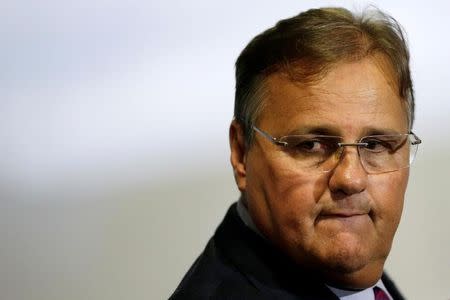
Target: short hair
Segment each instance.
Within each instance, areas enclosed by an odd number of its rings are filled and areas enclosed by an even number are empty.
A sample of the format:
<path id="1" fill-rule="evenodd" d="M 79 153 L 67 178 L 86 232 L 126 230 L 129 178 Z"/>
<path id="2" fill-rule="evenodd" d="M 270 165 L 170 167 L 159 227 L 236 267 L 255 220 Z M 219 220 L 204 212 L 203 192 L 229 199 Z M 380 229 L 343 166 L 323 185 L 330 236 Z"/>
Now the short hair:
<path id="1" fill-rule="evenodd" d="M 374 7 L 370 7 L 360 14 L 355 14 L 344 8 L 327 8 L 311 9 L 295 16 L 278 22 L 275 26 L 265 31 L 253 38 L 240 54 L 236 62 L 236 83 L 234 117 L 243 127 L 246 144 L 251 145 L 254 133 L 251 126 L 256 123 L 264 105 L 264 81 L 270 74 L 281 71 L 286 73 L 294 80 L 301 82 L 310 82 L 325 75 L 330 68 L 342 61 L 358 61 L 370 55 L 382 54 L 386 61 L 391 65 L 398 89 L 398 95 L 405 101 L 408 124 L 411 129 L 414 118 L 414 94 L 409 65 L 409 52 L 405 36 L 400 25 L 394 18 Z"/>

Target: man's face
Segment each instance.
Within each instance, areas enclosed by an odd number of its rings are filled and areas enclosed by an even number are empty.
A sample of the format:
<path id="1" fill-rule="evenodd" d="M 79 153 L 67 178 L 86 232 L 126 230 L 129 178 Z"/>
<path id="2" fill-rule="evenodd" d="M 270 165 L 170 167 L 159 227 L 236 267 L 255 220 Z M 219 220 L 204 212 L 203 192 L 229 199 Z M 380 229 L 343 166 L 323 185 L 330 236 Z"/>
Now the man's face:
<path id="1" fill-rule="evenodd" d="M 356 147 L 345 147 L 338 165 L 330 172 L 309 172 L 296 168 L 292 154 L 255 133 L 255 140 L 242 159 L 242 170 L 236 177 L 240 189 L 245 194 L 250 215 L 262 233 L 301 265 L 319 272 L 331 284 L 359 288 L 374 284 L 379 278 L 401 216 L 404 195 L 409 173 L 408 168 L 388 173 L 368 174 L 361 165 Z M 322 79 L 314 84 L 304 85 L 290 81 L 285 75 L 276 73 L 268 77 L 265 107 L 256 126 L 276 137 L 294 134 L 316 133 L 342 136 L 345 143 L 352 143 L 364 136 L 378 134 L 407 133 L 408 129 L 405 108 L 390 77 L 380 71 L 382 65 L 373 59 L 365 59 L 359 62 L 339 64 Z"/>

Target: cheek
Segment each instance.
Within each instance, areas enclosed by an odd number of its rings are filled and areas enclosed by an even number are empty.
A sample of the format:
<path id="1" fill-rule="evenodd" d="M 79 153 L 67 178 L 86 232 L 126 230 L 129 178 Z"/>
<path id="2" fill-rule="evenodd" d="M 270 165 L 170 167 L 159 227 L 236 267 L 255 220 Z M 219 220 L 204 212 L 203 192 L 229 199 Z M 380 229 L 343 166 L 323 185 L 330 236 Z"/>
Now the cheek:
<path id="1" fill-rule="evenodd" d="M 373 177 L 373 184 L 371 184 L 371 191 L 369 191 L 373 202 L 373 206 L 377 217 L 376 221 L 383 222 L 383 229 L 395 233 L 397 227 L 400 219 L 403 208 L 404 198 L 408 180 L 409 170 L 405 169 L 396 172 L 379 175 Z"/>
<path id="2" fill-rule="evenodd" d="M 264 179 L 264 186 L 260 187 L 264 189 L 265 197 L 270 212 L 272 225 L 276 235 L 290 239 L 296 239 L 300 236 L 306 236 L 310 230 L 314 228 L 314 221 L 317 215 L 320 211 L 318 201 L 326 187 L 326 180 L 319 181 L 319 177 L 315 177 L 310 175 L 280 164 L 276 165 L 270 164 L 267 170 L 267 175 Z M 301 235 L 298 234 L 301 230 Z"/>
<path id="3" fill-rule="evenodd" d="M 307 174 L 304 174 L 296 170 L 289 166 L 284 166 L 282 163 L 277 165 L 269 165 L 265 184 L 267 188 L 268 198 L 273 202 L 273 206 L 287 206 L 296 207 L 309 202 L 314 203 L 315 193 L 315 181 L 313 177 Z"/>
<path id="4" fill-rule="evenodd" d="M 248 159 L 247 178 L 247 186 L 246 190 L 249 207 L 255 220 L 260 226 L 264 228 L 265 233 L 274 236 L 286 235 L 287 232 L 294 231 L 311 223 L 312 216 L 320 211 L 316 206 L 317 198 L 317 179 L 308 174 L 301 173 L 292 166 L 292 162 L 288 161 L 282 157 L 259 157 L 259 159 L 252 159 L 256 156 Z"/>

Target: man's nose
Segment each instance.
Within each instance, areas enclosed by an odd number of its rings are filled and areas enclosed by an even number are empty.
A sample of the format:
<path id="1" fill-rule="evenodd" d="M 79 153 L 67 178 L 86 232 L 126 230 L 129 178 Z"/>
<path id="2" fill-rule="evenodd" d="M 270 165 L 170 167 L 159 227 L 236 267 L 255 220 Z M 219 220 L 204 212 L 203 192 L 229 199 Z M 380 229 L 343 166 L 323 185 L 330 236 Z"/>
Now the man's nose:
<path id="1" fill-rule="evenodd" d="M 357 147 L 343 146 L 341 152 L 337 166 L 333 170 L 329 182 L 329 187 L 332 192 L 341 192 L 347 195 L 363 192 L 366 189 L 368 177 L 367 173 L 361 163 Z"/>

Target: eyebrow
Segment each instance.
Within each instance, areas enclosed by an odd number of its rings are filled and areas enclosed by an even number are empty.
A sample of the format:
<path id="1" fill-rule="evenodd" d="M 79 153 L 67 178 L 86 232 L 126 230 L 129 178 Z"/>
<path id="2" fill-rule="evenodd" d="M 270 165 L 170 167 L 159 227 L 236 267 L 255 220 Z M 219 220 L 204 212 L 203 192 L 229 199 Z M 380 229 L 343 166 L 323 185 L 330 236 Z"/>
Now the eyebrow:
<path id="1" fill-rule="evenodd" d="M 288 135 L 301 135 L 308 134 L 327 135 L 333 135 L 337 136 L 339 135 L 339 131 L 335 126 L 325 125 L 305 125 L 307 126 L 302 126 L 295 129 L 289 132 Z"/>
<path id="2" fill-rule="evenodd" d="M 364 135 L 396 135 L 406 133 L 408 132 L 401 132 L 397 130 L 391 128 L 375 127 L 364 127 L 363 129 Z"/>
<path id="3" fill-rule="evenodd" d="M 323 125 L 308 125 L 299 127 L 289 132 L 287 135 L 298 135 L 313 134 L 322 135 L 341 136 L 343 132 L 336 127 L 337 126 L 325 124 Z M 404 133 L 394 129 L 385 127 L 363 127 L 361 131 L 362 133 L 361 137 L 365 136 L 374 135 L 396 135 Z"/>

